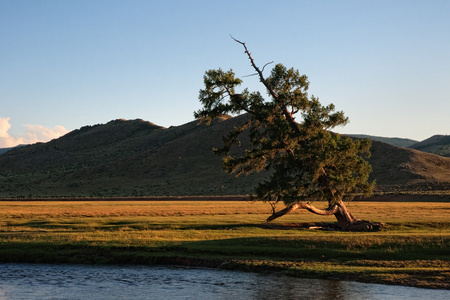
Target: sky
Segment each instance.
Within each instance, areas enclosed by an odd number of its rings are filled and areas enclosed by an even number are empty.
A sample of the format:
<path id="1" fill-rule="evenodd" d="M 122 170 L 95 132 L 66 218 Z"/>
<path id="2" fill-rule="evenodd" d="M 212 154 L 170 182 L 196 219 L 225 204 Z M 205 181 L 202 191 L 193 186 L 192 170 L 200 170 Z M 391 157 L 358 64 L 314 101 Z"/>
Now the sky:
<path id="1" fill-rule="evenodd" d="M 102 124 L 114 119 L 142 119 L 166 127 L 181 125 L 194 120 L 193 112 L 201 109 L 197 94 L 203 86 L 203 74 L 210 69 L 233 70 L 239 78 L 254 73 L 242 47 L 231 39 L 230 35 L 245 42 L 260 67 L 272 61 L 294 68 L 307 75 L 310 82 L 309 94 L 318 97 L 323 105 L 332 103 L 349 117 L 350 123 L 334 132 L 408 138 L 420 141 L 437 134 L 450 134 L 450 1 L 422 0 L 287 1 L 283 0 L 269 1 L 189 1 L 87 0 L 0 0 L 0 148 L 49 140 L 86 125 Z M 263 90 L 256 77 L 245 77 L 243 86 L 253 90 Z"/>

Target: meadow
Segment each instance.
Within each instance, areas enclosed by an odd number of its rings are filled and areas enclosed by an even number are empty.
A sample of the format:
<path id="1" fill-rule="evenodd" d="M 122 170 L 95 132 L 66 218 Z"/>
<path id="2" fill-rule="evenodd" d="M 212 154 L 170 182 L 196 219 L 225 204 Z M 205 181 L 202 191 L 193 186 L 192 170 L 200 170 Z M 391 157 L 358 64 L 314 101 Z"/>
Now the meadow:
<path id="1" fill-rule="evenodd" d="M 82 201 L 0 201 L 0 262 L 9 262 L 116 264 L 177 264 L 225 268 L 257 272 L 279 272 L 290 276 L 350 280 L 433 288 L 450 289 L 450 202 L 369 202 L 355 201 L 348 204 L 349 211 L 360 218 L 386 223 L 385 227 L 380 232 L 364 233 L 331 231 L 311 229 L 321 225 L 316 222 L 335 222 L 334 217 L 317 216 L 301 210 L 278 219 L 268 226 L 263 222 L 270 214 L 270 206 L 265 203 L 240 201 Z"/>

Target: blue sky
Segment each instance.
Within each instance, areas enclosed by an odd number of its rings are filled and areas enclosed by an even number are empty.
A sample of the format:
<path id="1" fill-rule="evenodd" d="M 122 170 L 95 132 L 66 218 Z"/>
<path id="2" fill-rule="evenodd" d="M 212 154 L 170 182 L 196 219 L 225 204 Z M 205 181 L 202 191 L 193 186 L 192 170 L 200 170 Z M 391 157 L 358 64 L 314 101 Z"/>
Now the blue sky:
<path id="1" fill-rule="evenodd" d="M 233 69 L 239 77 L 254 73 L 241 46 L 230 38 L 230 34 L 245 42 L 260 66 L 272 61 L 296 68 L 310 79 L 310 93 L 318 97 L 323 104 L 333 103 L 350 118 L 350 124 L 335 131 L 422 140 L 436 134 L 450 134 L 450 1 L 427 0 L 329 1 L 127 1 L 1 0 L 0 8 L 0 147 L 10 146 L 14 143 L 44 141 L 83 126 L 104 123 L 114 119 L 143 119 L 163 126 L 180 125 L 193 120 L 193 112 L 199 109 L 198 92 L 202 87 L 204 70 L 219 68 Z M 251 89 L 259 89 L 257 78 L 248 77 L 243 83 Z"/>

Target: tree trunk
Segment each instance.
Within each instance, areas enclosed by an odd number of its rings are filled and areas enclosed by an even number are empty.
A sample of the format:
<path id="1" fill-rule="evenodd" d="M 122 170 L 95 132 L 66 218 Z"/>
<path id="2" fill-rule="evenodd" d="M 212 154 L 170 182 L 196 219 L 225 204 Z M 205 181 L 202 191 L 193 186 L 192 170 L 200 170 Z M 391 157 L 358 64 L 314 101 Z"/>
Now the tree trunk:
<path id="1" fill-rule="evenodd" d="M 346 231 L 378 231 L 383 225 L 382 223 L 372 222 L 362 220 L 353 216 L 348 210 L 343 202 L 340 201 L 333 205 L 332 205 L 325 209 L 319 209 L 313 206 L 308 203 L 296 203 L 284 209 L 272 214 L 271 216 L 266 219 L 266 224 L 267 223 L 288 213 L 300 208 L 305 209 L 313 213 L 320 215 L 334 215 L 338 222 L 340 229 Z"/>

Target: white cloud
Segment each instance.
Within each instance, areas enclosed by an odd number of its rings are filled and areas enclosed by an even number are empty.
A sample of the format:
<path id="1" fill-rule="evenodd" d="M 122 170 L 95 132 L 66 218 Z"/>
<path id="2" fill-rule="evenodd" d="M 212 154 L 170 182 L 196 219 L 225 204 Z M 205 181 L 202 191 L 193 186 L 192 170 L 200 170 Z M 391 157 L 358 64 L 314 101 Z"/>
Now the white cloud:
<path id="1" fill-rule="evenodd" d="M 9 122 L 10 118 L 8 117 L 4 118 L 0 117 L 0 148 L 14 147 L 20 144 L 31 144 L 39 142 L 46 142 L 59 137 L 67 133 L 68 132 L 64 127 L 59 125 L 53 128 L 48 128 L 41 125 L 26 125 L 26 132 L 18 137 L 15 137 L 9 134 L 8 132 L 12 125 Z"/>

